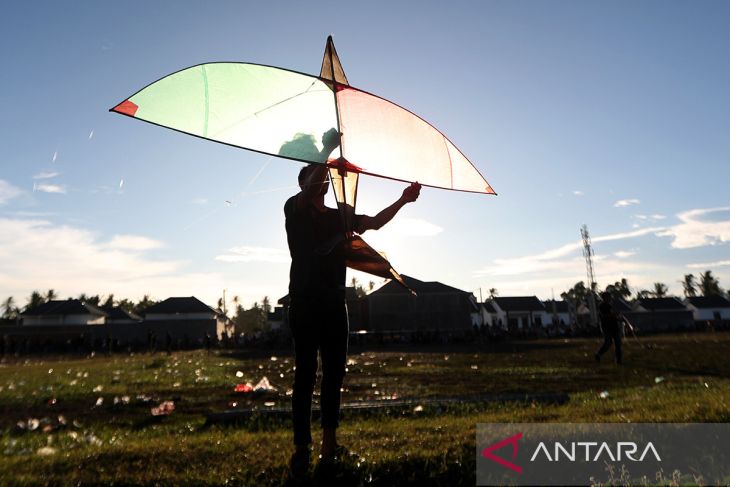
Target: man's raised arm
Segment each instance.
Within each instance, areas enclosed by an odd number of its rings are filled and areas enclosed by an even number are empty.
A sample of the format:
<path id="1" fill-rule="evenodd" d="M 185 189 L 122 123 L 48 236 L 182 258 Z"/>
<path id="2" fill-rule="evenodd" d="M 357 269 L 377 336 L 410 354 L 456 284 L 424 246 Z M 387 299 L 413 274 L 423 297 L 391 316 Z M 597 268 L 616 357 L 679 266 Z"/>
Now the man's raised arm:
<path id="1" fill-rule="evenodd" d="M 335 129 L 331 129 L 322 136 L 323 149 L 320 152 L 320 159 L 323 164 L 311 164 L 308 168 L 307 174 L 304 180 L 301 184 L 302 190 L 297 199 L 297 205 L 301 208 L 305 206 L 321 193 L 323 185 L 327 184 L 328 170 L 326 163 L 330 154 L 340 143 L 340 135 Z"/>
<path id="2" fill-rule="evenodd" d="M 416 201 L 420 193 L 421 185 L 417 182 L 412 184 L 404 190 L 402 195 L 396 202 L 384 209 L 374 216 L 361 216 L 356 226 L 355 231 L 360 234 L 372 229 L 377 230 L 389 222 L 405 204 Z"/>

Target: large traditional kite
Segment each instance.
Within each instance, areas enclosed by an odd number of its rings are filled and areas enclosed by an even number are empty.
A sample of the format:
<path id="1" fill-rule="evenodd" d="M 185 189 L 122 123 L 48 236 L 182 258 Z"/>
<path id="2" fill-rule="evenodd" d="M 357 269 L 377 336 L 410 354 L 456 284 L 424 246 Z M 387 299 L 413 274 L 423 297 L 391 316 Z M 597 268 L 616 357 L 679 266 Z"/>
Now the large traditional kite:
<path id="1" fill-rule="evenodd" d="M 445 189 L 490 194 L 496 194 L 479 172 L 454 144 L 430 124 L 409 111 L 387 100 L 350 86 L 330 36 L 327 42 L 319 77 L 276 67 L 247 63 L 206 63 L 181 70 L 150 84 L 114 107 L 110 111 L 220 143 L 312 164 L 327 164 L 345 231 L 342 239 L 348 267 L 405 283 L 388 261 L 353 232 L 353 216 L 355 211 L 359 175 L 364 174 Z M 333 129 L 341 134 L 340 145 L 331 155 L 322 157 L 322 136 Z"/>

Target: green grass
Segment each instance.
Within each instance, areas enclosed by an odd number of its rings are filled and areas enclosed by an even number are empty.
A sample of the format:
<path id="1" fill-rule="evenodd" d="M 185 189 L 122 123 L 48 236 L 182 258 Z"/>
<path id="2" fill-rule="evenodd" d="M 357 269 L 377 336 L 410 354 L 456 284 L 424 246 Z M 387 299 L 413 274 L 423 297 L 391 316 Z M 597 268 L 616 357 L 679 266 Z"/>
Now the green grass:
<path id="1" fill-rule="evenodd" d="M 66 484 L 171 485 L 189 484 L 280 485 L 286 482 L 286 465 L 291 448 L 291 434 L 287 420 L 260 417 L 237 427 L 205 426 L 205 413 L 226 410 L 236 401 L 239 407 L 267 408 L 265 401 L 288 407 L 293 360 L 289 355 L 255 356 L 251 353 L 194 351 L 171 354 L 97 357 L 83 359 L 49 358 L 11 359 L 0 366 L 0 485 Z M 730 333 L 659 336 L 626 342 L 624 367 L 594 363 L 592 357 L 598 341 L 586 339 L 532 341 L 412 350 L 351 353 L 342 401 L 405 399 L 524 392 L 569 394 L 570 402 L 560 405 L 533 403 L 457 403 L 442 407 L 425 406 L 422 412 L 395 413 L 385 411 L 343 418 L 339 440 L 352 452 L 340 470 L 341 484 L 390 485 L 395 483 L 425 485 L 475 485 L 475 426 L 480 422 L 730 422 Z M 231 394 L 236 382 L 257 382 L 264 374 L 279 391 L 273 395 L 249 398 Z M 43 424 L 33 431 L 18 430 L 16 422 L 47 418 L 54 424 L 60 414 L 68 426 L 43 432 Z M 151 421 L 150 407 L 164 400 L 175 400 L 176 412 L 160 421 Z M 115 397 L 129 396 L 129 404 L 113 404 Z M 48 445 L 55 453 L 45 456 L 37 452 Z"/>

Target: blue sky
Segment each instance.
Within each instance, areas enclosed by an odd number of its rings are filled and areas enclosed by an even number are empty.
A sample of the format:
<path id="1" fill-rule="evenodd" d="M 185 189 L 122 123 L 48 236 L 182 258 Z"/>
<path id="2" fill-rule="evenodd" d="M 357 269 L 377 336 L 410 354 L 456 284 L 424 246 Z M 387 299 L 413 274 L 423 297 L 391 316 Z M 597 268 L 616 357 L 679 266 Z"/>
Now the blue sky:
<path id="1" fill-rule="evenodd" d="M 406 2 L 255 2 L 19 2 L 6 6 L 0 24 L 0 52 L 3 58 L 0 163 L 0 296 L 24 301 L 33 289 L 56 289 L 62 297 L 88 293 L 114 294 L 119 297 L 196 295 L 212 305 L 223 290 L 249 304 L 266 294 L 275 299 L 287 293 L 288 265 L 282 206 L 295 189 L 299 164 L 219 145 L 107 113 L 109 108 L 152 81 L 187 66 L 210 61 L 249 61 L 317 74 L 327 34 L 333 35 L 350 83 L 411 109 L 443 131 L 472 161 L 500 195 L 493 197 L 424 188 L 418 203 L 406 207 L 389 227 L 365 236 L 401 272 L 423 280 L 436 280 L 477 293 L 495 286 L 501 295 L 532 294 L 547 298 L 586 277 L 578 243 L 580 225 L 587 224 L 594 238 L 599 285 L 626 277 L 635 289 L 660 281 L 679 294 L 682 275 L 712 269 L 725 287 L 730 286 L 730 198 L 726 195 L 730 173 L 730 59 L 729 4 L 725 2 L 510 2 L 421 2 L 416 10 Z M 358 210 L 371 214 L 398 197 L 404 184 L 363 177 Z"/>

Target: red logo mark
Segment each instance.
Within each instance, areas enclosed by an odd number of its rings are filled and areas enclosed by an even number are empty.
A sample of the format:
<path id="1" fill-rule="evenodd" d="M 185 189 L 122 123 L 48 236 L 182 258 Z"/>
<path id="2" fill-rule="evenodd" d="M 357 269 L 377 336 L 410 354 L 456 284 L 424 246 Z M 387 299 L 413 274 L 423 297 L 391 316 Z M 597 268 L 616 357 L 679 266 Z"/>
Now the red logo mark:
<path id="1" fill-rule="evenodd" d="M 518 450 L 518 441 L 522 438 L 523 434 L 520 432 L 515 435 L 485 448 L 482 452 L 482 456 L 518 473 L 521 474 L 523 470 L 521 467 L 493 454 L 493 452 L 509 444 L 513 446 L 512 461 L 516 458 Z"/>

